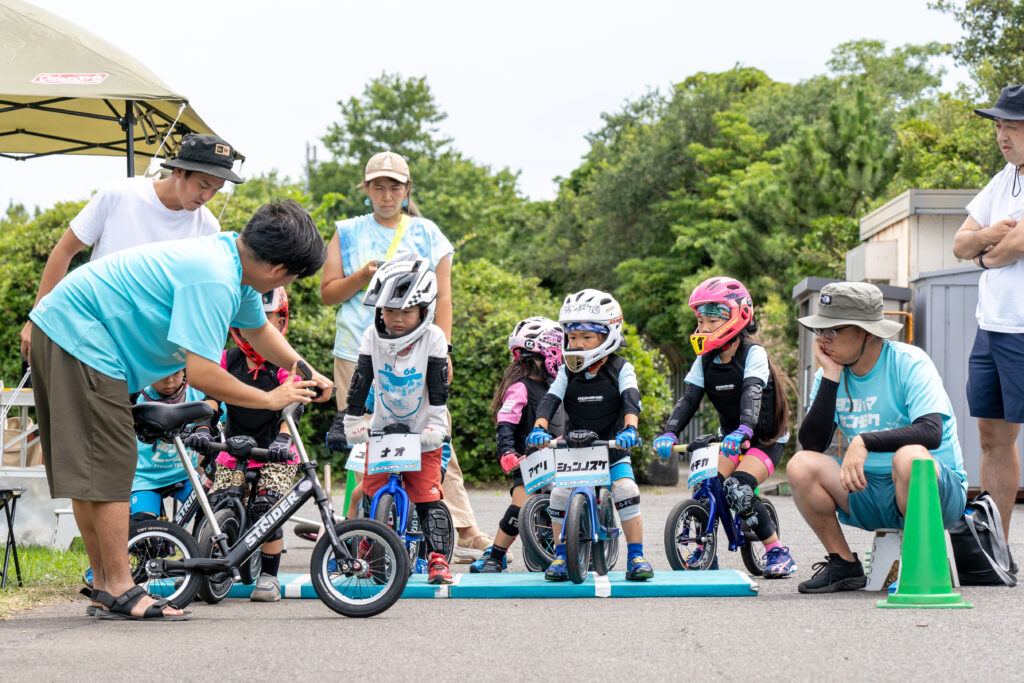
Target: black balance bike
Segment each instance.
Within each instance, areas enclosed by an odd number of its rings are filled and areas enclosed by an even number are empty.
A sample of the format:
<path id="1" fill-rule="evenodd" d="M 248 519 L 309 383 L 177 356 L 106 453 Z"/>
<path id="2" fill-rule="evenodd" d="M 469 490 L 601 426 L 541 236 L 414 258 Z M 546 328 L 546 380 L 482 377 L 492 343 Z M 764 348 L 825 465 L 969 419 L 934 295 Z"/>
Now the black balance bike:
<path id="1" fill-rule="evenodd" d="M 274 506 L 234 540 L 223 530 L 204 493 L 197 496 L 210 530 L 210 556 L 203 556 L 193 537 L 181 528 L 166 522 L 141 523 L 133 527 L 129 540 L 129 555 L 136 583 L 144 583 L 149 591 L 163 593 L 172 605 L 182 609 L 194 599 L 204 581 L 219 591 L 242 579 L 239 569 L 311 497 L 319 509 L 326 530 L 314 547 L 310 564 L 311 581 L 319 598 L 332 610 L 348 617 L 370 617 L 385 611 L 400 598 L 408 578 L 408 556 L 399 537 L 383 523 L 359 518 L 336 523 L 328 499 L 316 475 L 316 463 L 308 458 L 293 418 L 294 404 L 282 412 L 300 458 L 298 482 Z M 174 444 L 195 491 L 202 491 L 198 475 L 187 455 L 182 438 L 190 424 L 213 415 L 213 409 L 203 401 L 172 405 L 145 402 L 132 408 L 136 432 L 142 441 L 163 440 Z M 255 448 L 249 437 L 234 437 L 226 443 L 210 443 L 210 450 L 226 451 L 237 459 L 267 462 L 268 450 Z M 361 546 L 374 552 L 358 552 Z"/>

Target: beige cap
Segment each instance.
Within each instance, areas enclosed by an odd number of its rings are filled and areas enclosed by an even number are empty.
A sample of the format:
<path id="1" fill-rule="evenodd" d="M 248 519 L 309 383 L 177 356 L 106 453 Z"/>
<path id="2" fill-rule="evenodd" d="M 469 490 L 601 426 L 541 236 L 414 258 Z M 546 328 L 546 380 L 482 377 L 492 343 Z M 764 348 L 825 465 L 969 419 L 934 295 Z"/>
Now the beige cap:
<path id="1" fill-rule="evenodd" d="M 403 157 L 390 151 L 386 151 L 374 155 L 366 164 L 364 175 L 364 181 L 369 181 L 379 177 L 389 177 L 406 184 L 411 180 L 408 165 Z"/>

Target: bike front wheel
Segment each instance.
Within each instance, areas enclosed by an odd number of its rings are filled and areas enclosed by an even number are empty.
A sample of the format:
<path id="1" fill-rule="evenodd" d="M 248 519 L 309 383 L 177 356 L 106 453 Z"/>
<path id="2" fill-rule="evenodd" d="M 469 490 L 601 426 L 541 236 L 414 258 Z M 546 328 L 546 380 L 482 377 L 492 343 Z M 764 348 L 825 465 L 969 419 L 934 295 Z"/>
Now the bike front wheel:
<path id="1" fill-rule="evenodd" d="M 766 552 L 762 543 L 744 521 L 742 528 L 744 537 L 744 543 L 740 550 L 743 562 L 748 571 L 754 576 L 761 576 L 766 565 Z M 777 534 L 779 529 L 778 515 L 774 506 L 769 500 L 762 500 L 764 506 L 775 527 Z"/>
<path id="2" fill-rule="evenodd" d="M 322 535 L 314 547 L 310 567 L 311 579 L 318 597 L 333 611 L 348 617 L 370 617 L 387 610 L 401 597 L 409 576 L 409 558 L 403 543 L 392 529 L 376 521 L 364 519 L 353 519 L 338 523 L 335 527 L 338 538 L 352 556 L 360 560 L 358 570 L 346 574 L 339 572 L 333 547 L 327 534 Z"/>
<path id="3" fill-rule="evenodd" d="M 709 511 L 702 502 L 694 499 L 687 499 L 677 504 L 670 513 L 666 521 L 664 533 L 664 541 L 669 562 L 674 570 L 705 570 L 711 568 L 716 557 L 717 547 L 716 527 L 709 519 Z"/>
<path id="4" fill-rule="evenodd" d="M 135 584 L 144 586 L 147 592 L 166 597 L 171 605 L 180 609 L 186 607 L 196 596 L 202 577 L 198 571 L 187 570 L 183 573 L 149 574 L 145 565 L 148 560 L 184 561 L 201 557 L 194 538 L 178 525 L 163 520 L 151 520 L 143 522 L 133 522 L 129 527 L 128 554 L 130 571 Z"/>
<path id="5" fill-rule="evenodd" d="M 607 575 L 614 567 L 619 556 L 620 542 L 619 536 L 605 540 L 597 540 L 593 550 L 593 563 L 595 572 L 600 575 Z M 610 490 L 602 488 L 599 495 L 598 520 L 600 524 L 610 531 L 617 528 L 615 509 Z"/>
<path id="6" fill-rule="evenodd" d="M 566 513 L 565 524 L 565 531 L 566 559 L 568 576 L 573 583 L 580 584 L 586 579 L 589 569 L 593 540 L 590 501 L 585 494 L 577 494 L 571 499 Z"/>
<path id="7" fill-rule="evenodd" d="M 545 571 L 555 558 L 554 553 L 555 541 L 552 532 L 551 519 L 548 512 L 549 502 L 549 495 L 544 493 L 535 493 L 530 496 L 521 508 L 519 515 L 519 527 L 523 548 L 524 562 L 529 571 Z"/>

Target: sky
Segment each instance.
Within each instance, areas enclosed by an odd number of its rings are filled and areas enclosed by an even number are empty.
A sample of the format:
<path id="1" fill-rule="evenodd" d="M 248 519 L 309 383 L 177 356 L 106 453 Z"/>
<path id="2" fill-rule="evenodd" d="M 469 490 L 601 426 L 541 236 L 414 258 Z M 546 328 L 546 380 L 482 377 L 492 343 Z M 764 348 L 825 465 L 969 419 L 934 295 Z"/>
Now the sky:
<path id="1" fill-rule="evenodd" d="M 131 54 L 187 99 L 210 127 L 246 155 L 243 176 L 275 170 L 295 180 L 302 179 L 307 143 L 316 145 L 319 160 L 329 158 L 319 139 L 339 116 L 338 102 L 360 94 L 368 80 L 385 72 L 426 78 L 441 109 L 449 114 L 441 131 L 454 139 L 454 146 L 479 163 L 520 172 L 520 190 L 534 200 L 554 197 L 557 177 L 569 175 L 589 148 L 583 136 L 601 127 L 601 116 L 655 88 L 664 92 L 695 72 L 727 70 L 738 64 L 760 68 L 775 80 L 793 83 L 824 72 L 833 47 L 862 37 L 883 40 L 889 46 L 959 39 L 962 30 L 950 16 L 928 9 L 926 0 L 861 0 L 855 3 L 815 0 L 703 2 L 650 0 L 640 4 L 604 1 L 436 2 L 390 2 L 222 0 L 155 2 L 104 0 L 35 0 L 34 4 L 76 24 Z M 0 158 L 0 209 L 12 202 L 45 208 L 58 201 L 88 198 L 92 191 L 125 175 L 124 159 L 65 156 L 17 162 Z M 968 77 L 947 61 L 946 90 Z"/>

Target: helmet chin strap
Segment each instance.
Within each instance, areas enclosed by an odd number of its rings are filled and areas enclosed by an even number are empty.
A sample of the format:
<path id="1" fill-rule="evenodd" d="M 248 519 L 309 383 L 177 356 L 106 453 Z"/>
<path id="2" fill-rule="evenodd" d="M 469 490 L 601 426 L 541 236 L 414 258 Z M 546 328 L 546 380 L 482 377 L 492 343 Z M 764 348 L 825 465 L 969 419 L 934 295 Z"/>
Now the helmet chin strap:
<path id="1" fill-rule="evenodd" d="M 853 412 L 853 398 L 850 392 L 848 384 L 848 372 L 852 373 L 852 366 L 856 365 L 861 359 L 865 352 L 868 339 L 870 335 L 865 332 L 862 342 L 860 352 L 855 360 L 850 363 L 843 363 L 843 377 L 844 387 L 849 403 L 848 412 Z"/>

